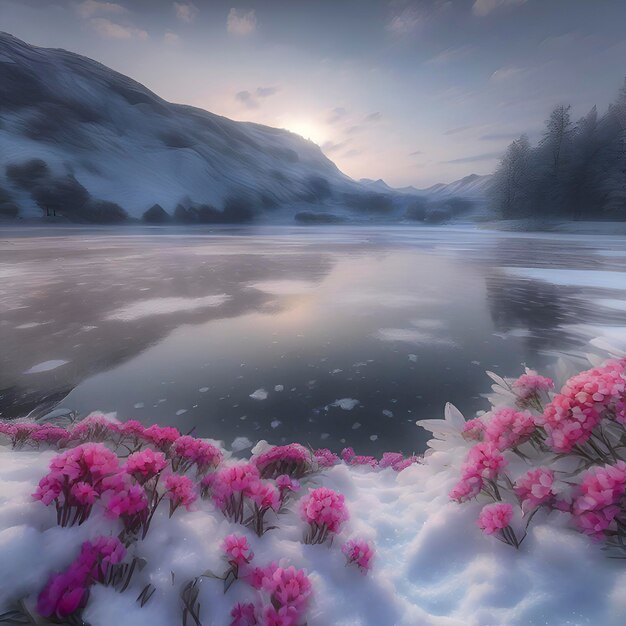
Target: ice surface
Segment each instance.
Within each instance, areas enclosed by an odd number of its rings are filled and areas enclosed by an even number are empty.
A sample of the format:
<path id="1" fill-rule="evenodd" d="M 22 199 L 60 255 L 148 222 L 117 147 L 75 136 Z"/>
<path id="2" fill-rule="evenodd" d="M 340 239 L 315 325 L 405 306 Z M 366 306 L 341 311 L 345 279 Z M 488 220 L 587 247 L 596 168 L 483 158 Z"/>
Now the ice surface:
<path id="1" fill-rule="evenodd" d="M 217 307 L 229 300 L 230 296 L 223 294 L 217 294 L 201 297 L 193 298 L 169 297 L 148 299 L 135 302 L 119 309 L 109 314 L 105 319 L 129 322 L 155 315 L 162 315 L 171 314 L 183 311 L 192 310 L 208 307 Z"/>
<path id="2" fill-rule="evenodd" d="M 590 287 L 613 289 L 626 289 L 626 283 L 623 272 L 613 271 L 600 271 L 592 270 L 570 269 L 534 268 L 514 267 L 501 268 L 511 275 L 534 280 L 539 280 L 551 283 L 557 285 L 567 286 Z"/>

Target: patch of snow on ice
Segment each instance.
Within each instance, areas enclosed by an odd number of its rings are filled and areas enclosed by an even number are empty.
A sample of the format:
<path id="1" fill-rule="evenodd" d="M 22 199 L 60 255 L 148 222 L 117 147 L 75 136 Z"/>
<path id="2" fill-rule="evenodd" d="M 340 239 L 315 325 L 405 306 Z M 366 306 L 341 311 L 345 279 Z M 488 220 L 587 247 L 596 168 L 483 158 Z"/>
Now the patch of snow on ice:
<path id="1" fill-rule="evenodd" d="M 231 445 L 231 449 L 236 452 L 244 450 L 253 447 L 253 442 L 245 436 L 239 436 L 234 439 Z"/>
<path id="2" fill-rule="evenodd" d="M 273 281 L 264 281 L 251 284 L 250 286 L 258 290 L 274 295 L 288 295 L 304 293 L 311 291 L 316 287 L 316 284 L 310 282 L 294 280 L 275 280 Z"/>
<path id="3" fill-rule="evenodd" d="M 109 320 L 130 322 L 149 316 L 170 314 L 185 311 L 189 311 L 201 308 L 219 306 L 231 299 L 227 294 L 216 294 L 207 296 L 195 298 L 172 297 L 154 298 L 134 302 L 111 313 L 104 319 Z"/>
<path id="4" fill-rule="evenodd" d="M 268 393 L 265 389 L 261 388 L 259 388 L 251 394 L 250 393 L 249 397 L 255 400 L 260 401 L 267 399 L 268 395 Z"/>
<path id="5" fill-rule="evenodd" d="M 328 406 L 338 407 L 345 411 L 349 411 L 355 408 L 359 403 L 358 399 L 348 398 L 343 398 L 335 401 Z"/>
<path id="6" fill-rule="evenodd" d="M 53 370 L 64 365 L 70 361 L 60 360 L 51 360 L 40 363 L 32 367 L 23 373 L 25 374 L 32 374 L 41 373 Z"/>
<path id="7" fill-rule="evenodd" d="M 278 392 L 282 392 L 284 390 L 284 386 L 282 385 L 275 385 L 274 390 L 274 391 Z"/>
<path id="8" fill-rule="evenodd" d="M 419 344 L 442 345 L 453 347 L 456 345 L 452 338 L 438 337 L 426 332 L 416 329 L 388 328 L 383 328 L 375 332 L 373 336 L 382 341 L 393 341 L 404 342 L 414 344 Z"/>
<path id="9" fill-rule="evenodd" d="M 274 429 L 278 428 L 278 426 L 280 426 L 282 422 L 279 420 L 272 420 L 270 424 L 271 428 Z"/>

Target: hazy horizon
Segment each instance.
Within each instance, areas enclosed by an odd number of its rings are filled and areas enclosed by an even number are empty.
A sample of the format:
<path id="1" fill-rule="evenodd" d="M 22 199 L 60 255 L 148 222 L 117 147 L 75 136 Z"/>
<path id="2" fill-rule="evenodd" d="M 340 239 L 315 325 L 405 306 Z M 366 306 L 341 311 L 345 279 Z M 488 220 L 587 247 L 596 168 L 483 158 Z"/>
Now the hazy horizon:
<path id="1" fill-rule="evenodd" d="M 491 174 L 508 142 L 525 132 L 536 142 L 551 108 L 558 103 L 572 103 L 574 120 L 586 113 L 595 103 L 601 112 L 616 95 L 625 74 L 626 38 L 621 28 L 626 7 L 616 1 L 589 2 L 582 0 L 488 0 L 297 3 L 275 0 L 259 3 L 152 0 L 122 0 L 115 2 L 56 0 L 0 0 L 0 28 L 34 45 L 63 48 L 92 58 L 137 80 L 167 100 L 196 106 L 233 119 L 286 128 L 314 141 L 341 170 L 354 178 L 381 178 L 391 185 L 425 187 L 472 174 Z"/>

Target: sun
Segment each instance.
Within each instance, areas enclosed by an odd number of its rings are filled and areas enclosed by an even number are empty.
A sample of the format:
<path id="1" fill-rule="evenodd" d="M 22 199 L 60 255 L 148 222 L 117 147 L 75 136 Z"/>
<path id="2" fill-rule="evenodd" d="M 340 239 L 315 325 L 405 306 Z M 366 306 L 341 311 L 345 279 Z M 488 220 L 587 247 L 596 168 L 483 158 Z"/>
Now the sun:
<path id="1" fill-rule="evenodd" d="M 318 145 L 322 145 L 327 139 L 327 134 L 322 125 L 313 121 L 305 119 L 298 119 L 285 122 L 284 127 L 291 132 L 295 133 L 307 139 L 312 141 Z"/>

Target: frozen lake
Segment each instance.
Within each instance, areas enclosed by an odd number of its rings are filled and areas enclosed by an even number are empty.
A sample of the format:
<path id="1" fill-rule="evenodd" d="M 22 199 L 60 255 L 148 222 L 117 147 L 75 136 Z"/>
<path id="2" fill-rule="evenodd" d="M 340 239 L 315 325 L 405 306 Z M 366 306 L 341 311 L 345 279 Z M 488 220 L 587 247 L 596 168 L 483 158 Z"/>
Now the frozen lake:
<path id="1" fill-rule="evenodd" d="M 5 228 L 0 240 L 0 412 L 6 417 L 21 416 L 40 406 L 60 406 L 84 415 L 93 410 L 116 411 L 119 417 L 175 425 L 180 429 L 245 447 L 246 440 L 295 441 L 339 451 L 346 443 L 365 453 L 385 450 L 422 451 L 426 434 L 414 426 L 414 420 L 440 416 L 447 400 L 469 414 L 485 405 L 479 396 L 490 388 L 484 369 L 517 376 L 524 365 L 541 368 L 554 362 L 554 353 L 583 351 L 589 339 L 601 334 L 620 340 L 626 339 L 626 237 L 553 234 L 520 234 L 448 227 L 291 228 L 291 227 L 163 229 Z"/>

